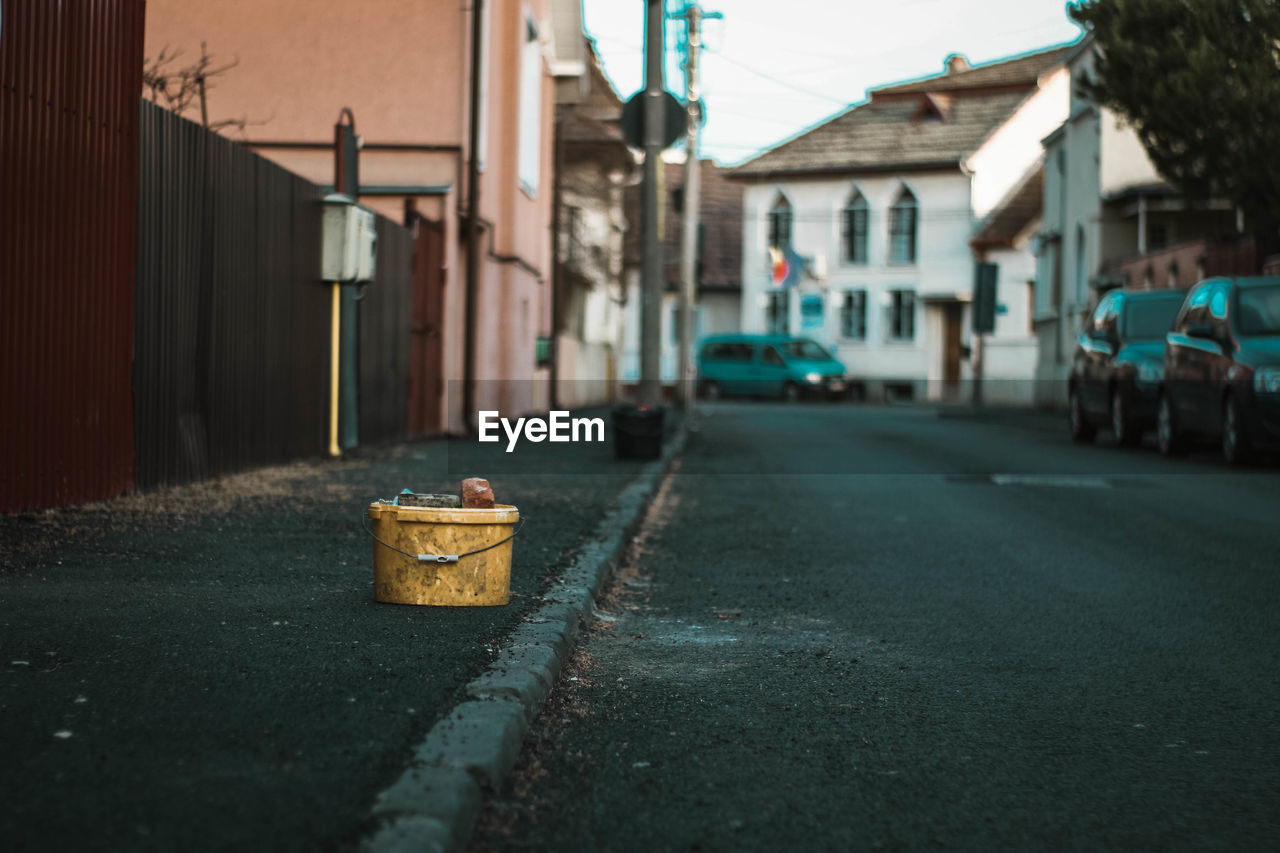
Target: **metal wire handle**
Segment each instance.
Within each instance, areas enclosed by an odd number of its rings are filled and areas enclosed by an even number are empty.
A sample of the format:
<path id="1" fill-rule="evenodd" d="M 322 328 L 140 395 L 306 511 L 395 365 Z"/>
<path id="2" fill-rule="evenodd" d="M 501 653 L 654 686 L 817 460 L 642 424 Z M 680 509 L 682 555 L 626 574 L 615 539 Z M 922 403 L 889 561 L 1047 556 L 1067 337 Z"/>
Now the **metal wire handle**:
<path id="1" fill-rule="evenodd" d="M 478 549 L 461 554 L 454 555 L 432 554 L 416 554 L 408 552 L 388 543 L 377 536 L 373 531 L 367 516 L 363 516 L 361 521 L 366 532 L 377 542 L 387 548 L 401 554 L 415 559 L 419 562 L 424 562 L 445 564 L 458 562 L 461 558 L 484 552 L 497 547 L 510 541 L 520 532 L 526 520 L 522 515 L 511 535 L 499 541 Z"/>

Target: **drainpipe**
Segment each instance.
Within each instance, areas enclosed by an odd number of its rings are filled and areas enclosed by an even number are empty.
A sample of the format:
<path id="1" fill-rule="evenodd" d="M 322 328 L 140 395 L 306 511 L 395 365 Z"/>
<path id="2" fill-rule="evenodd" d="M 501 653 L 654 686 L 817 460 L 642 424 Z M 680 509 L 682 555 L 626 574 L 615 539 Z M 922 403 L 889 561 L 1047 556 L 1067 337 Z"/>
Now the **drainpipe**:
<path id="1" fill-rule="evenodd" d="M 559 409 L 558 387 L 559 373 L 558 340 L 560 324 L 560 304 L 563 274 L 560 253 L 562 187 L 561 178 L 564 166 L 564 156 L 561 123 L 557 109 L 557 116 L 554 123 L 553 136 L 554 167 L 552 209 L 552 255 L 550 303 L 551 322 L 549 354 L 549 397 L 550 409 L 555 410 Z"/>
<path id="2" fill-rule="evenodd" d="M 469 432 L 474 432 L 475 402 L 475 334 L 478 281 L 478 263 L 480 247 L 479 184 L 478 156 L 479 152 L 480 93 L 482 26 L 483 0 L 472 1 L 468 160 L 467 167 L 467 242 L 465 276 L 464 348 L 463 381 L 463 414 L 465 429 Z"/>

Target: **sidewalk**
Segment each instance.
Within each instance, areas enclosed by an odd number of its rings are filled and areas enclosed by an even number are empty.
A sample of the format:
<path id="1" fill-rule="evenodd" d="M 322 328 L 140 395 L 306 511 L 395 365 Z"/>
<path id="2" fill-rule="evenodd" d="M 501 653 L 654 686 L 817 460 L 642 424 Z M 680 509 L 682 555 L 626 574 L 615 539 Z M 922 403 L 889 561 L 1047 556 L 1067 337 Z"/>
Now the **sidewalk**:
<path id="1" fill-rule="evenodd" d="M 0 845 L 7 849 L 326 849 L 351 847 L 366 830 L 375 797 L 402 774 L 416 743 L 461 700 L 463 687 L 497 659 L 497 652 L 645 464 L 614 461 L 612 443 L 548 446 L 526 473 L 513 473 L 500 447 L 459 440 L 412 443 L 331 462 L 302 462 L 161 492 L 72 508 L 0 518 L 0 747 L 8 769 L 0 783 Z M 449 491 L 470 474 L 490 478 L 498 501 L 517 505 L 528 521 L 515 543 L 511 605 L 498 608 L 437 608 L 379 605 L 372 598 L 371 543 L 359 525 L 367 504 L 407 486 L 417 491 Z"/>

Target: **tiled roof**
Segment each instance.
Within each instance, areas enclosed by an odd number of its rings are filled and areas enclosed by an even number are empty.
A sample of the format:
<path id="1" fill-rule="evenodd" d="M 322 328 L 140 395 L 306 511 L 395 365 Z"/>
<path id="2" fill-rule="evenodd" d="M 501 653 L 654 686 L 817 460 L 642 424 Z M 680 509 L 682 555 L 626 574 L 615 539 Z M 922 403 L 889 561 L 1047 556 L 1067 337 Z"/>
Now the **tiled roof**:
<path id="1" fill-rule="evenodd" d="M 1015 58 L 973 66 L 965 69 L 871 90 L 872 99 L 879 96 L 929 92 L 934 93 L 986 88 L 1023 86 L 1029 87 L 1035 84 L 1039 77 L 1061 63 L 1068 47 L 1061 46 Z"/>
<path id="2" fill-rule="evenodd" d="M 1001 92 L 987 95 L 968 95 L 952 98 L 945 121 L 914 120 L 920 106 L 917 99 L 876 100 L 860 105 L 734 169 L 731 174 L 736 177 L 765 176 L 774 173 L 802 173 L 958 165 L 962 158 L 977 148 L 987 134 L 1009 115 L 1026 96 L 1025 92 Z"/>
<path id="3" fill-rule="evenodd" d="M 622 107 L 622 102 L 605 75 L 593 43 L 588 40 L 589 93 L 583 101 L 575 104 L 557 104 L 558 118 L 562 137 L 566 143 L 584 143 L 599 142 L 604 143 L 621 142 L 620 122 Z"/>
<path id="4" fill-rule="evenodd" d="M 870 91 L 870 101 L 853 107 L 818 126 L 763 153 L 731 171 L 732 177 L 766 177 L 771 175 L 899 169 L 955 167 L 1036 88 L 1040 77 L 1059 65 L 1067 48 L 1058 47 L 1013 59 L 972 67 Z"/>
<path id="5" fill-rule="evenodd" d="M 1009 247 L 1020 233 L 1042 213 L 1043 197 L 1044 171 L 1042 166 L 1027 175 L 1022 182 L 997 208 L 992 211 L 981 225 L 971 242 L 977 247 Z"/>
<path id="6" fill-rule="evenodd" d="M 726 289 L 741 287 L 743 186 L 725 178 L 726 171 L 709 159 L 702 159 L 700 170 L 700 221 L 704 228 L 701 287 Z M 672 200 L 683 184 L 683 164 L 664 163 L 663 179 L 664 201 L 664 278 L 669 284 L 680 280 L 679 267 L 683 216 Z M 642 185 L 628 186 L 623 199 L 629 227 L 625 236 L 624 263 L 637 266 L 641 264 L 642 204 Z"/>

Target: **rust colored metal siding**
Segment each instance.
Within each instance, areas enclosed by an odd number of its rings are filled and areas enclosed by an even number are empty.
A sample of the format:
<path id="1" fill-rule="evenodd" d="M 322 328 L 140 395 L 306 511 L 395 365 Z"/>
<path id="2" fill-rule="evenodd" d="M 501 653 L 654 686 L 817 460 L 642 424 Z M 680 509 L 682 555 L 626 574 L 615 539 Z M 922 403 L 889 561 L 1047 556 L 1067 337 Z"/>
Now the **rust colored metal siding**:
<path id="1" fill-rule="evenodd" d="M 138 487 L 176 484 L 323 453 L 327 445 L 330 290 L 319 281 L 320 189 L 236 143 L 143 101 L 140 147 L 134 382 Z"/>
<path id="2" fill-rule="evenodd" d="M 125 492 L 132 487 L 134 469 L 130 381 L 134 268 L 138 99 L 142 61 L 144 12 L 143 0 L 69 0 L 65 2 L 4 2 L 0 41 L 0 511 L 14 511 L 91 500 Z"/>

